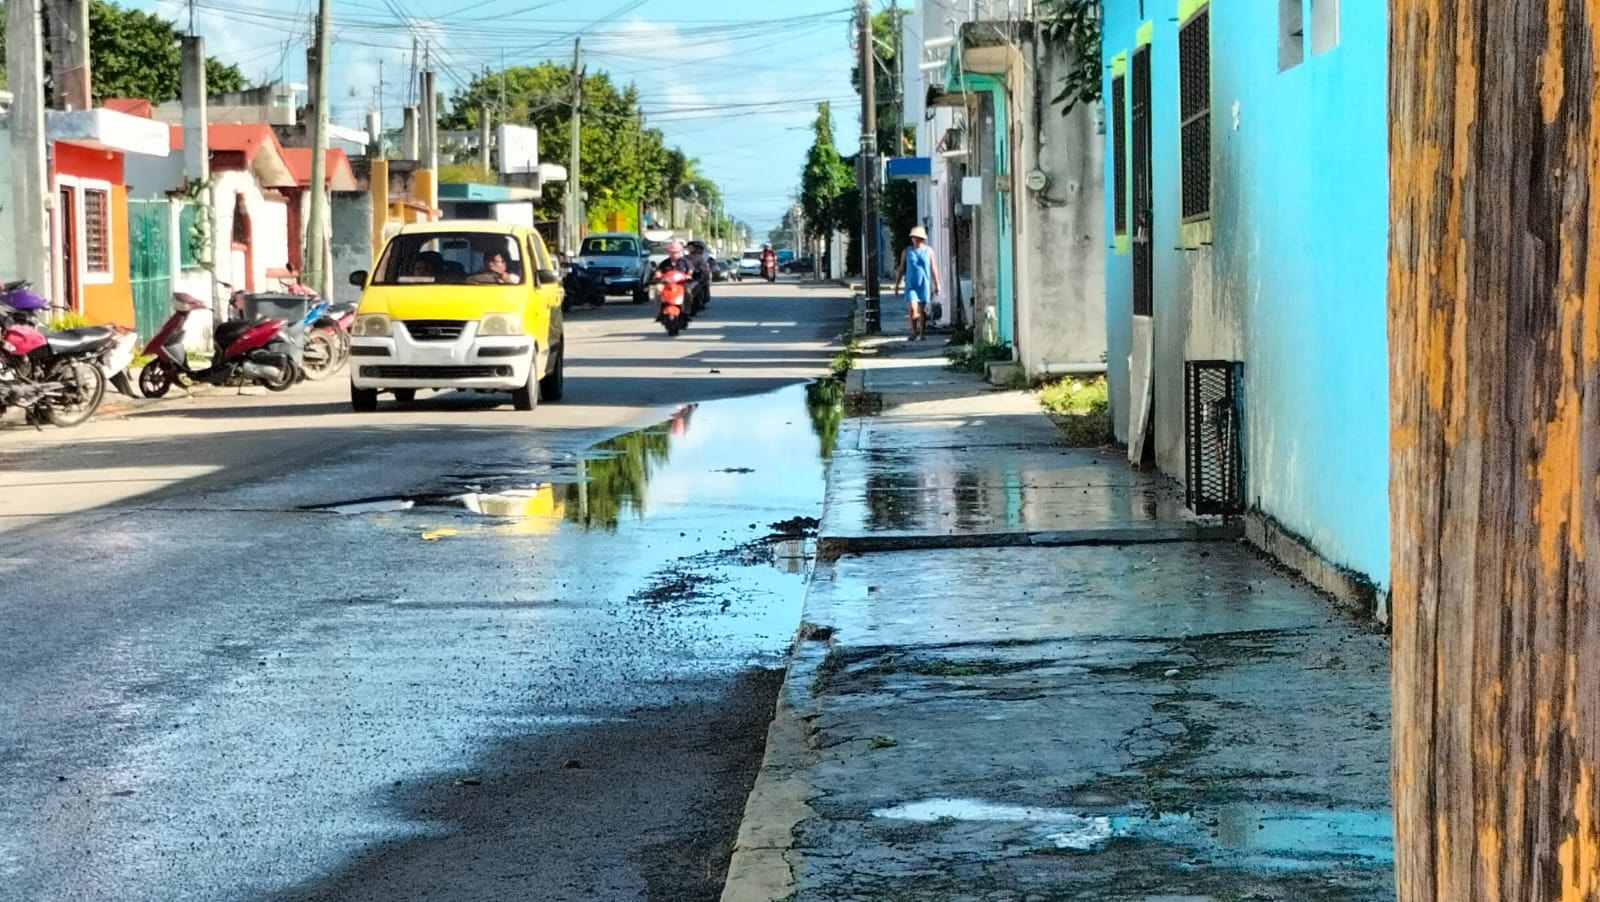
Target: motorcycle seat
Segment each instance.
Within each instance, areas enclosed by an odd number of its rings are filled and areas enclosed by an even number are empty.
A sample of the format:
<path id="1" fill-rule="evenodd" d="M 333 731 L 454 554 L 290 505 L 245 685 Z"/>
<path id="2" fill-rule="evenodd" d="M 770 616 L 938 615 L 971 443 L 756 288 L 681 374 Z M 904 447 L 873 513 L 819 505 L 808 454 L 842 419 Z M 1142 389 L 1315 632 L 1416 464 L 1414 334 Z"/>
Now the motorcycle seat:
<path id="1" fill-rule="evenodd" d="M 213 333 L 215 347 L 222 352 L 247 330 L 266 321 L 263 317 L 256 319 L 243 319 L 226 321 L 215 326 Z"/>
<path id="2" fill-rule="evenodd" d="M 58 356 L 82 353 L 91 353 L 109 346 L 115 341 L 116 333 L 110 326 L 88 326 L 72 329 L 46 333 L 47 344 L 53 355 Z"/>

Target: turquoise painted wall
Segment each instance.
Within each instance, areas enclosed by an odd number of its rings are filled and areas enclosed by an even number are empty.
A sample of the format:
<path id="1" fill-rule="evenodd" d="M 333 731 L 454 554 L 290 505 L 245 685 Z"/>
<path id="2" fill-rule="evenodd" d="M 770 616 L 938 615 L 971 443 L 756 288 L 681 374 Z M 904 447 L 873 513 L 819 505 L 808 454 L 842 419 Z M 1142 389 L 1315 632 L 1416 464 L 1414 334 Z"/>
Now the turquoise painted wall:
<path id="1" fill-rule="evenodd" d="M 1389 585 L 1388 353 L 1386 332 L 1387 176 L 1387 21 L 1385 4 L 1342 0 L 1338 46 L 1316 55 L 1307 34 L 1303 62 L 1280 73 L 1278 5 L 1251 0 L 1214 0 L 1211 10 L 1213 231 L 1211 274 L 1217 309 L 1235 312 L 1243 328 L 1246 487 L 1251 505 L 1309 541 L 1326 559 L 1364 575 L 1384 589 Z M 1157 327 L 1205 329 L 1205 323 L 1188 323 L 1193 252 L 1178 251 L 1177 0 L 1144 0 L 1144 21 L 1153 22 L 1154 158 L 1157 227 L 1155 257 Z M 1108 250 L 1108 344 L 1124 380 L 1131 300 L 1131 257 Z M 1111 0 L 1106 5 L 1105 60 L 1134 46 L 1140 0 Z M 1311 5 L 1331 0 L 1305 0 L 1307 32 L 1314 23 Z M 1183 361 L 1158 357 L 1157 368 L 1181 368 Z M 1158 354 L 1171 356 L 1171 342 L 1157 339 Z"/>

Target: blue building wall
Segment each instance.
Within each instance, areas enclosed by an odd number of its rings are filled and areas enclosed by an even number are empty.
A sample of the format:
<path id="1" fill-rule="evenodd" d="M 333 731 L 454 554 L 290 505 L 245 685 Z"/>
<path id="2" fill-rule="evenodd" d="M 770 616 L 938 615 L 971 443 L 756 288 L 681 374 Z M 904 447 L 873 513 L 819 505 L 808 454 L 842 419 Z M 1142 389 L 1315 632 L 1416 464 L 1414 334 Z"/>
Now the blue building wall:
<path id="1" fill-rule="evenodd" d="M 1183 357 L 1236 356 L 1244 361 L 1246 491 L 1251 505 L 1307 540 L 1322 556 L 1385 587 L 1389 586 L 1387 269 L 1387 4 L 1342 0 L 1338 45 L 1322 53 L 1312 53 L 1313 4 L 1331 0 L 1306 0 L 1304 61 L 1280 73 L 1278 4 L 1249 0 L 1212 0 L 1211 11 L 1212 247 L 1180 251 L 1176 0 L 1144 0 L 1144 21 L 1152 24 L 1157 410 L 1172 414 L 1174 380 L 1181 380 Z M 1131 311 L 1131 257 L 1108 248 L 1108 345 L 1120 408 L 1119 436 L 1125 437 L 1126 373 Z M 1111 0 L 1105 4 L 1105 63 L 1134 48 L 1140 0 Z M 1181 476 L 1165 456 L 1162 468 Z"/>

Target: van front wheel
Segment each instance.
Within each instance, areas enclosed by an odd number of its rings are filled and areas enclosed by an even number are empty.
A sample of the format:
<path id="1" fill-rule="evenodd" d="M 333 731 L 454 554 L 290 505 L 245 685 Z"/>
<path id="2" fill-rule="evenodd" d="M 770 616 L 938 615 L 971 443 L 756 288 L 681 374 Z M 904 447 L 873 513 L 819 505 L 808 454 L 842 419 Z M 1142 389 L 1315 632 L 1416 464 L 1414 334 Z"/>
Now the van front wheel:
<path id="1" fill-rule="evenodd" d="M 515 409 L 519 411 L 532 411 L 536 409 L 539 398 L 539 384 L 536 373 L 536 367 L 530 366 L 527 382 L 522 388 L 517 389 L 512 392 L 512 402 Z"/>

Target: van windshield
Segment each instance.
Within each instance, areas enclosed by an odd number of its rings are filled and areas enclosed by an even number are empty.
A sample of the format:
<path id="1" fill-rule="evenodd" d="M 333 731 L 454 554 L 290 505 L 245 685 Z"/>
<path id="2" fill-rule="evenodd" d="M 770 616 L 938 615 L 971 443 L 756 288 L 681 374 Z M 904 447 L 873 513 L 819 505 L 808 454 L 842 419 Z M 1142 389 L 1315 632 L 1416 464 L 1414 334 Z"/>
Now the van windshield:
<path id="1" fill-rule="evenodd" d="M 637 257 L 639 253 L 637 241 L 631 238 L 619 237 L 589 237 L 583 241 L 580 251 L 580 256 L 624 256 Z"/>
<path id="2" fill-rule="evenodd" d="M 457 233 L 431 232 L 426 234 L 398 235 L 391 240 L 378 264 L 372 281 L 372 285 L 463 284 L 505 284 L 522 282 L 527 274 L 519 243 L 512 235 L 467 232 Z M 505 277 L 500 276 L 502 262 Z"/>

